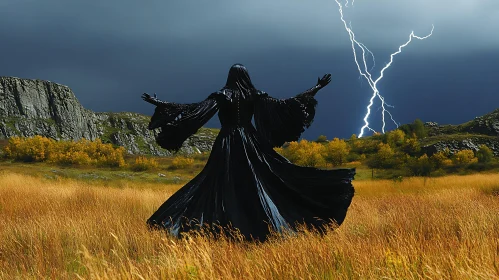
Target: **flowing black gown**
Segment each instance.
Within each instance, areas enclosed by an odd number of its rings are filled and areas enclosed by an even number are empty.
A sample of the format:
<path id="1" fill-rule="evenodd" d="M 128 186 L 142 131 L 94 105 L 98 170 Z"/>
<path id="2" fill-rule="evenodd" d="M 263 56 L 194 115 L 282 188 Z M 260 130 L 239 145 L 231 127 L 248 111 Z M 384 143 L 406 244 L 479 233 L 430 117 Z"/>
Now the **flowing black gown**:
<path id="1" fill-rule="evenodd" d="M 202 225 L 230 226 L 238 229 L 245 238 L 265 240 L 270 231 L 282 232 L 290 230 L 295 232 L 299 223 L 322 230 L 333 221 L 339 225 L 343 222 L 354 193 L 351 182 L 355 173 L 354 169 L 325 170 L 309 167 L 301 167 L 293 164 L 275 151 L 272 147 L 280 146 L 286 141 L 297 140 L 306 127 L 310 125 L 314 118 L 316 101 L 311 91 L 304 92 L 293 98 L 278 100 L 261 91 L 248 92 L 228 89 L 224 89 L 212 94 L 202 102 L 190 104 L 179 104 L 159 101 L 150 123 L 150 129 L 162 127 L 156 141 L 164 148 L 171 150 L 178 150 L 184 141 L 210 119 L 217 111 L 221 124 L 221 130 L 215 141 L 205 168 L 194 178 L 167 200 L 147 221 L 150 226 L 167 229 L 171 234 L 178 236 L 182 232 L 197 229 Z M 251 122 L 253 115 L 256 127 Z"/>

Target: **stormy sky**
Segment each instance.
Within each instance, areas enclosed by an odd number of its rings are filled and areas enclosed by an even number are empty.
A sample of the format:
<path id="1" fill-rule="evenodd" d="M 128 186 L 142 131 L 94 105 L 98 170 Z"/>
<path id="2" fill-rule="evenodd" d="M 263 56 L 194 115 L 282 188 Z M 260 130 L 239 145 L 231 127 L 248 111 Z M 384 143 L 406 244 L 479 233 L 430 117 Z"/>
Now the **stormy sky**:
<path id="1" fill-rule="evenodd" d="M 235 63 L 242 63 L 247 67 L 256 87 L 277 98 L 287 98 L 315 85 L 318 76 L 332 73 L 332 83 L 316 95 L 319 103 L 314 124 L 304 133 L 304 138 L 315 139 L 320 133 L 329 137 L 348 137 L 359 132 L 369 99 L 372 93 L 366 81 L 359 77 L 353 58 L 350 41 L 339 17 L 338 6 L 334 0 L 195 0 L 154 0 L 142 1 L 120 0 L 0 0 L 0 75 L 49 80 L 70 86 L 84 107 L 97 111 L 127 111 L 152 114 L 153 106 L 140 100 L 141 92 L 156 93 L 163 100 L 185 103 L 199 101 L 223 86 L 230 66 Z M 394 106 L 391 111 L 398 123 L 408 123 L 418 118 L 443 124 L 458 124 L 499 108 L 499 0 L 356 0 L 354 5 L 344 9 L 345 17 L 356 33 L 357 38 L 374 52 L 377 64 L 372 73 L 376 78 L 381 68 L 389 61 L 389 55 L 406 42 L 411 31 L 420 36 L 427 35 L 433 23 L 435 28 L 433 36 L 424 41 L 415 41 L 399 54 L 378 87 L 388 103 Z M 371 121 L 376 130 L 381 129 L 379 103 L 374 103 Z M 219 127 L 216 116 L 206 126 Z M 396 127 L 392 123 L 387 129 Z"/>

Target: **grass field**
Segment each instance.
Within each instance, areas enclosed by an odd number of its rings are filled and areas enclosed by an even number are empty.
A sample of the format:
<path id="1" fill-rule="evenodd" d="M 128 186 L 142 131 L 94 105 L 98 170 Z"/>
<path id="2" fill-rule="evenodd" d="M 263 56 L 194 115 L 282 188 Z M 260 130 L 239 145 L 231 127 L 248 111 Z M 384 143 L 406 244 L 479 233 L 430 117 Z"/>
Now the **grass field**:
<path id="1" fill-rule="evenodd" d="M 0 171 L 0 279 L 38 279 L 42 278 L 67 279 L 332 279 L 499 279 L 499 174 L 482 174 L 433 178 L 405 178 L 401 182 L 386 180 L 355 180 L 356 194 L 343 226 L 322 237 L 310 232 L 282 239 L 277 237 L 263 244 L 230 242 L 225 240 L 214 241 L 198 235 L 179 240 L 171 238 L 159 231 L 150 232 L 144 222 L 180 185 L 156 180 L 157 175 L 142 173 L 133 179 L 122 178 L 119 184 L 104 184 L 100 181 L 84 180 L 73 174 L 84 171 L 63 171 L 72 176 L 36 176 L 21 174 L 22 166 L 4 164 Z M 116 180 L 109 171 L 105 175 Z"/>

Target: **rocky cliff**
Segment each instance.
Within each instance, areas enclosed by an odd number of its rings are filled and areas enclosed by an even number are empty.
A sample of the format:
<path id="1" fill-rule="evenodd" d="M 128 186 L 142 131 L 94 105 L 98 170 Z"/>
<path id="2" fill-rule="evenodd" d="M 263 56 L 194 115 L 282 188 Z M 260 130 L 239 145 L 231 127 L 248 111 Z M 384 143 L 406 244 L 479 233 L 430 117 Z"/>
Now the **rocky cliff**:
<path id="1" fill-rule="evenodd" d="M 93 140 L 99 138 L 106 142 L 125 147 L 129 153 L 136 154 L 169 155 L 169 152 L 159 147 L 155 142 L 156 131 L 151 131 L 146 128 L 151 117 L 135 113 L 96 113 L 83 107 L 69 87 L 48 81 L 24 79 L 9 77 L 0 77 L 0 138 L 8 138 L 14 136 L 28 136 L 40 135 L 59 140 L 76 140 L 84 138 Z M 179 153 L 192 153 L 209 151 L 218 131 L 214 129 L 202 128 L 185 142 Z"/>
<path id="2" fill-rule="evenodd" d="M 465 123 L 458 125 L 439 125 L 436 123 L 426 123 L 425 126 L 429 136 L 421 140 L 421 143 L 424 151 L 430 154 L 443 150 L 447 148 L 453 153 L 464 149 L 477 150 L 481 145 L 485 145 L 492 149 L 496 157 L 499 156 L 499 109 L 492 112 Z"/>

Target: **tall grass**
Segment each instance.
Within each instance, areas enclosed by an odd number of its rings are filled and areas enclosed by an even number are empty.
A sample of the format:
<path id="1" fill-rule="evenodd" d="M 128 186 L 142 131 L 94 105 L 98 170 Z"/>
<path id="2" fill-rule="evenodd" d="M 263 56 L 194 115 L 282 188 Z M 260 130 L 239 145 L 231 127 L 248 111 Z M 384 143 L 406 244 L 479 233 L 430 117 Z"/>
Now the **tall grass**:
<path id="1" fill-rule="evenodd" d="M 214 241 L 202 236 L 179 239 L 171 238 L 162 232 L 148 230 L 144 222 L 180 185 L 167 185 L 159 189 L 156 185 L 130 186 L 124 189 L 100 187 L 73 180 L 47 180 L 3 171 L 0 175 L 0 279 L 38 279 L 42 278 L 67 279 L 269 279 L 499 279 L 499 196 L 494 192 L 499 184 L 499 174 L 459 176 L 452 176 L 425 180 L 420 178 L 408 179 L 401 182 L 385 181 L 360 181 L 355 184 L 357 192 L 345 221 L 341 227 L 322 236 L 309 232 L 286 238 L 275 238 L 263 244 L 222 240 Z"/>

